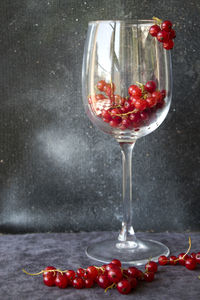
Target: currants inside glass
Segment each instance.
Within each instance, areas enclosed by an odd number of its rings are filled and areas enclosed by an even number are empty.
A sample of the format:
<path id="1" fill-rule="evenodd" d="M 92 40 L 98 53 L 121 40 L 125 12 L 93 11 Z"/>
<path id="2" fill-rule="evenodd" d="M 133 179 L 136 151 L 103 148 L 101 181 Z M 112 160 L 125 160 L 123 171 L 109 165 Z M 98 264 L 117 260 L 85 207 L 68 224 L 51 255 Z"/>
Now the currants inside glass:
<path id="1" fill-rule="evenodd" d="M 89 257 L 105 263 L 109 262 L 114 258 L 118 259 L 124 263 L 129 264 L 141 265 L 146 263 L 150 257 L 157 262 L 159 255 L 169 255 L 169 250 L 166 246 L 159 242 L 151 240 L 139 240 L 135 234 L 132 224 L 132 153 L 136 140 L 146 135 L 158 128 L 165 118 L 169 110 L 172 94 L 172 72 L 170 51 L 165 50 L 159 42 L 149 34 L 149 29 L 153 24 L 153 20 L 128 20 L 124 21 L 114 20 L 109 21 L 95 21 L 89 23 L 88 28 L 84 51 L 82 74 L 82 85 L 83 101 L 86 112 L 89 118 L 99 129 L 115 138 L 121 147 L 123 168 L 123 215 L 122 228 L 117 239 L 104 241 L 88 246 L 86 252 Z"/>

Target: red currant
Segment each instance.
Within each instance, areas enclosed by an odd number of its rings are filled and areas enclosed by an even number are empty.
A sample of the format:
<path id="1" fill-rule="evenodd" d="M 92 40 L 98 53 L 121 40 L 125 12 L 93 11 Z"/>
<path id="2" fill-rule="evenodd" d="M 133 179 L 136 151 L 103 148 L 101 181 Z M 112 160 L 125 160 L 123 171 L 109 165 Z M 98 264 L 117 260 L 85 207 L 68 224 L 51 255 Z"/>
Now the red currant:
<path id="1" fill-rule="evenodd" d="M 121 261 L 117 259 L 114 259 L 110 262 L 113 264 L 118 265 L 116 266 L 121 267 Z"/>
<path id="2" fill-rule="evenodd" d="M 78 268 L 80 269 L 77 269 L 77 275 L 78 277 L 82 277 L 85 272 L 86 271 L 82 268 Z"/>
<path id="3" fill-rule="evenodd" d="M 121 124 L 125 129 L 130 127 L 131 123 L 129 119 L 127 118 L 122 120 Z M 117 265 L 117 264 L 116 263 L 116 265 Z"/>
<path id="4" fill-rule="evenodd" d="M 109 280 L 113 283 L 117 283 L 118 282 L 122 279 L 123 275 L 121 270 L 118 268 L 114 268 L 109 271 L 108 272 L 108 276 Z"/>
<path id="5" fill-rule="evenodd" d="M 144 280 L 148 282 L 152 282 L 154 279 L 154 272 L 145 272 L 144 275 Z"/>
<path id="6" fill-rule="evenodd" d="M 185 265 L 186 258 L 187 259 L 190 257 L 186 254 L 185 256 L 185 253 L 181 253 L 180 255 L 179 253 L 178 260 L 179 264 L 181 265 Z"/>
<path id="7" fill-rule="evenodd" d="M 73 280 L 73 287 L 77 289 L 82 289 L 84 286 L 84 282 L 82 278 L 78 277 L 74 279 Z"/>
<path id="8" fill-rule="evenodd" d="M 143 121 L 148 120 L 149 116 L 148 112 L 146 111 L 142 111 L 141 113 L 140 111 L 140 116 Z"/>
<path id="9" fill-rule="evenodd" d="M 71 270 L 68 270 L 66 273 L 66 277 L 67 275 L 69 285 L 73 285 L 72 284 L 73 279 L 77 276 L 76 275 L 75 271 Z"/>
<path id="10" fill-rule="evenodd" d="M 110 114 L 113 118 L 114 117 L 119 114 L 120 114 L 120 110 L 117 108 L 115 108 L 111 110 Z"/>
<path id="11" fill-rule="evenodd" d="M 156 99 L 157 103 L 159 103 L 163 98 L 162 93 L 160 91 L 156 91 L 152 93 L 152 97 Z"/>
<path id="12" fill-rule="evenodd" d="M 157 25 L 152 25 L 149 30 L 149 32 L 152 36 L 156 37 L 159 31 L 161 30 L 159 26 Z"/>
<path id="13" fill-rule="evenodd" d="M 157 263 L 153 261 L 149 261 L 145 266 L 145 269 L 149 272 L 155 272 L 153 273 L 157 272 L 157 267 L 158 269 L 157 264 Z"/>
<path id="14" fill-rule="evenodd" d="M 126 100 L 124 103 L 124 107 L 126 111 L 127 112 L 132 111 L 134 108 L 134 106 L 131 100 Z"/>
<path id="15" fill-rule="evenodd" d="M 111 120 L 112 118 L 109 110 L 107 110 L 103 109 L 101 113 L 101 114 L 104 119 Z"/>
<path id="16" fill-rule="evenodd" d="M 144 273 L 140 270 L 138 270 L 137 277 L 138 280 L 140 281 L 144 280 Z"/>
<path id="17" fill-rule="evenodd" d="M 169 33 L 164 30 L 162 30 L 158 32 L 157 37 L 158 41 L 164 43 L 168 42 L 169 38 Z"/>
<path id="18" fill-rule="evenodd" d="M 156 85 L 155 81 L 148 81 L 145 86 L 145 90 L 149 92 L 149 93 L 153 93 L 156 89 Z"/>
<path id="19" fill-rule="evenodd" d="M 163 266 L 164 265 L 168 264 L 169 261 L 167 257 L 163 255 L 164 256 L 160 256 L 158 259 L 158 263 Z"/>
<path id="20" fill-rule="evenodd" d="M 116 128 L 114 127 L 118 127 L 119 123 L 118 120 L 114 119 L 109 122 L 110 126 Z"/>
<path id="21" fill-rule="evenodd" d="M 131 96 L 136 96 L 141 97 L 142 96 L 142 92 L 140 88 L 136 85 L 131 85 L 130 87 L 129 85 L 128 92 Z"/>
<path id="22" fill-rule="evenodd" d="M 138 274 L 138 270 L 139 271 L 136 267 L 129 267 L 127 271 L 128 272 L 128 276 L 131 277 L 135 277 L 136 278 Z"/>
<path id="23" fill-rule="evenodd" d="M 169 33 L 169 39 L 174 39 L 176 37 L 176 33 L 175 30 L 171 29 L 171 31 Z"/>
<path id="24" fill-rule="evenodd" d="M 147 101 L 142 99 L 138 99 L 135 103 L 135 108 L 136 108 L 141 111 L 145 110 L 147 107 Z"/>
<path id="25" fill-rule="evenodd" d="M 57 287 L 58 286 L 60 288 L 66 288 L 68 285 L 68 279 L 65 273 L 61 274 L 63 273 L 58 273 L 55 279 L 55 283 Z"/>
<path id="26" fill-rule="evenodd" d="M 99 81 L 97 84 L 97 88 L 101 91 L 105 90 L 104 89 L 105 84 L 106 86 L 106 82 L 103 80 Z"/>
<path id="27" fill-rule="evenodd" d="M 170 256 L 169 260 L 169 264 L 172 265 L 176 265 L 178 263 L 177 258 L 176 256 Z"/>
<path id="28" fill-rule="evenodd" d="M 190 270 L 194 270 L 196 267 L 196 259 L 191 258 L 187 258 L 185 262 L 185 267 Z"/>
<path id="29" fill-rule="evenodd" d="M 47 272 L 51 270 L 56 270 L 56 268 L 52 266 L 47 266 L 44 270 L 43 277 L 49 274 L 53 274 L 54 276 L 58 273 L 56 272 Z"/>
<path id="30" fill-rule="evenodd" d="M 166 90 L 164 88 L 162 91 L 161 89 L 162 98 L 163 100 L 166 96 Z"/>
<path id="31" fill-rule="evenodd" d="M 88 279 L 85 279 L 84 284 L 85 288 L 90 288 L 94 285 L 94 281 L 90 278 L 86 278 Z"/>
<path id="32" fill-rule="evenodd" d="M 117 288 L 118 292 L 122 294 L 126 294 L 130 293 L 131 289 L 131 285 L 129 281 L 125 279 L 123 280 L 119 282 L 118 281 Z"/>
<path id="33" fill-rule="evenodd" d="M 89 266 L 86 271 L 87 274 L 89 274 L 89 277 L 94 280 L 98 275 L 98 271 L 96 267 L 92 266 Z"/>
<path id="34" fill-rule="evenodd" d="M 162 22 L 161 26 L 162 30 L 164 30 L 168 32 L 170 32 L 172 28 L 172 22 L 168 20 L 166 20 Z"/>
<path id="35" fill-rule="evenodd" d="M 110 287 L 111 283 L 108 277 L 109 276 L 104 275 L 100 275 L 98 278 L 98 282 L 97 282 L 100 287 L 104 289 L 106 289 L 109 285 Z"/>
<path id="36" fill-rule="evenodd" d="M 48 272 L 47 274 L 43 276 L 43 281 L 45 285 L 50 286 L 54 286 L 55 284 L 55 280 L 56 276 L 52 273 L 54 272 Z"/>
<path id="37" fill-rule="evenodd" d="M 174 46 L 174 41 L 170 39 L 169 41 L 163 43 L 163 47 L 167 50 L 169 50 L 173 48 Z"/>
<path id="38" fill-rule="evenodd" d="M 149 108 L 150 108 L 154 107 L 157 103 L 157 101 L 155 97 L 148 97 L 146 100 L 147 103 Z"/>
<path id="39" fill-rule="evenodd" d="M 129 277 L 128 280 L 130 282 L 131 286 L 132 289 L 136 288 L 138 284 L 138 282 L 136 278 L 134 277 Z"/>

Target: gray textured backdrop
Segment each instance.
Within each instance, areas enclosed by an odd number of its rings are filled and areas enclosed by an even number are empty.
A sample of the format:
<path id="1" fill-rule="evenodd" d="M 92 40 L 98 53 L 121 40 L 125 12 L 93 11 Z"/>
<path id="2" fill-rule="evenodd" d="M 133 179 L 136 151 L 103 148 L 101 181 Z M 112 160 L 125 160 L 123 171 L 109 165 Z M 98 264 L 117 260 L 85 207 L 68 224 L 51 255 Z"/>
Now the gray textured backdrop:
<path id="1" fill-rule="evenodd" d="M 200 26 L 199 20 L 200 8 L 200 1 L 180 1 L 118 0 L 84 1 L 28 0 L 12 1 L 1 0 L 0 5 L 0 105 L 0 232 L 104 230 L 119 228 L 121 220 L 121 156 L 119 147 L 113 139 L 94 128 L 84 113 L 81 98 L 81 67 L 84 42 L 88 21 L 100 19 L 147 18 L 154 16 L 171 19 L 176 24 L 177 36 L 173 53 L 173 69 L 174 85 L 173 102 L 169 115 L 161 127 L 153 133 L 139 140 L 136 144 L 133 160 L 134 190 L 134 225 L 136 230 L 174 231 L 200 230 L 200 153 L 199 149 L 200 137 L 199 119 L 200 115 L 200 42 L 199 38 Z"/>

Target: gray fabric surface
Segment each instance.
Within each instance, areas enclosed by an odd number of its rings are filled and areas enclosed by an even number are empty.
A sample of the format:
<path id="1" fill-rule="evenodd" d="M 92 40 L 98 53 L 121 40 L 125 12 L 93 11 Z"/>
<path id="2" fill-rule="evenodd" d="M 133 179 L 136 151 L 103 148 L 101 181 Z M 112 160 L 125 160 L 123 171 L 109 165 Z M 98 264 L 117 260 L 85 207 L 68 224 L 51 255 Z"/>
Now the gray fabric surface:
<path id="1" fill-rule="evenodd" d="M 121 295 L 115 290 L 110 290 L 105 294 L 103 289 L 97 287 L 90 289 L 77 290 L 72 288 L 62 289 L 55 287 L 48 287 L 43 284 L 42 279 L 42 275 L 33 277 L 27 275 L 22 272 L 22 267 L 31 272 L 35 272 L 39 271 L 49 264 L 62 269 L 68 269 L 88 266 L 96 263 L 86 257 L 84 250 L 89 243 L 102 240 L 113 236 L 113 233 L 105 232 L 92 232 L 90 233 L 82 232 L 80 233 L 59 233 L 12 235 L 0 235 L 0 299 L 8 300 L 39 299 L 57 299 L 61 300 L 66 299 L 80 300 L 87 299 L 111 299 L 126 299 L 171 300 L 176 299 L 186 300 L 191 299 L 193 300 L 200 299 L 200 281 L 197 276 L 200 275 L 200 264 L 195 271 L 190 271 L 181 266 L 171 266 L 159 267 L 159 271 L 156 275 L 155 281 L 151 283 L 142 282 L 140 286 L 135 291 L 128 295 Z M 176 254 L 186 251 L 188 247 L 188 236 L 190 235 L 192 239 L 192 251 L 196 252 L 200 250 L 200 233 L 187 234 L 173 233 L 138 233 L 139 237 L 144 237 L 155 239 L 164 243 L 170 248 L 172 254 Z"/>

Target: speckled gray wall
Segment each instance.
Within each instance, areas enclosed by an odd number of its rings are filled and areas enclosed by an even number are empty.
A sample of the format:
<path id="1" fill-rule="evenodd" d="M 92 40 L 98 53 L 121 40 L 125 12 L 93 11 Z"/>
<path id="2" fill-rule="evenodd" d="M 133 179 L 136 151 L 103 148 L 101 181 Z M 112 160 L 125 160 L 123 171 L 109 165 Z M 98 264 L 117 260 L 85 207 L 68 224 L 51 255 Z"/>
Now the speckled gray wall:
<path id="1" fill-rule="evenodd" d="M 167 118 L 161 127 L 153 133 L 139 140 L 136 144 L 133 160 L 134 190 L 134 225 L 136 230 L 171 231 L 200 230 L 200 128 L 199 124 L 200 112 L 199 100 L 200 90 L 200 43 L 199 39 L 200 25 L 199 21 L 200 1 L 175 1 L 123 0 L 80 1 L 32 0 L 8 1 L 2 0 L 0 4 L 0 99 L 1 103 L 0 120 L 0 232 L 56 231 L 104 230 L 119 229 L 121 220 L 121 156 L 119 147 L 113 139 L 94 128 L 84 113 L 81 98 L 81 70 L 83 49 L 88 21 L 100 19 L 148 18 L 155 16 L 171 19 L 176 25 L 177 35 L 173 57 L 174 94 L 172 106 Z"/>

